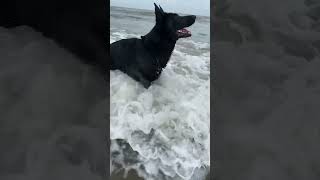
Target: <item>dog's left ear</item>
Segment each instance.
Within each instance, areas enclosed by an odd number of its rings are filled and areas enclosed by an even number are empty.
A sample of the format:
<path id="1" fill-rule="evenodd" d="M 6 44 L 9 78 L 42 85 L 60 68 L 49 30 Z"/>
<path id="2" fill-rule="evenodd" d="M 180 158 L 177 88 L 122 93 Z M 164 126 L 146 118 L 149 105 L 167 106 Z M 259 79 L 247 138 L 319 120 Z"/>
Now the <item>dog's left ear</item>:
<path id="1" fill-rule="evenodd" d="M 164 12 L 161 7 L 159 8 L 154 2 L 155 10 L 156 20 L 157 22 L 161 20 L 163 15 L 164 15 Z"/>

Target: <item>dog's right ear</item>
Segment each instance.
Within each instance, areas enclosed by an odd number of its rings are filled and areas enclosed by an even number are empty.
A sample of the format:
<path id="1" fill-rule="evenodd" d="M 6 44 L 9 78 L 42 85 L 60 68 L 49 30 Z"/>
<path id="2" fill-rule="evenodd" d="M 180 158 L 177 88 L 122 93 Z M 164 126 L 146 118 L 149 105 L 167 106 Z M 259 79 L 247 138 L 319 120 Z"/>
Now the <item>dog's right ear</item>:
<path id="1" fill-rule="evenodd" d="M 154 2 L 155 10 L 156 20 L 157 22 L 161 21 L 162 17 L 164 13 L 164 12 L 161 7 L 161 9 L 160 9 Z"/>

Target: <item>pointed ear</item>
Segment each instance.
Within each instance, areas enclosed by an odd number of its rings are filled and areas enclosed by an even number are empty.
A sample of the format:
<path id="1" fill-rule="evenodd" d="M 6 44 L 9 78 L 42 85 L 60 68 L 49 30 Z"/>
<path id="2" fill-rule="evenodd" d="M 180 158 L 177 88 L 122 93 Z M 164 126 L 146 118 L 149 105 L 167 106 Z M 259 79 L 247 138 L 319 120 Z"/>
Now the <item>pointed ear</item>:
<path id="1" fill-rule="evenodd" d="M 161 6 L 159 4 L 159 6 L 161 13 L 165 13 L 164 12 Z"/>
<path id="2" fill-rule="evenodd" d="M 155 11 L 155 13 L 160 12 L 160 10 L 158 6 L 154 3 Z"/>
<path id="3" fill-rule="evenodd" d="M 157 22 L 161 20 L 163 15 L 163 10 L 161 10 L 154 2 L 155 10 L 156 20 Z"/>

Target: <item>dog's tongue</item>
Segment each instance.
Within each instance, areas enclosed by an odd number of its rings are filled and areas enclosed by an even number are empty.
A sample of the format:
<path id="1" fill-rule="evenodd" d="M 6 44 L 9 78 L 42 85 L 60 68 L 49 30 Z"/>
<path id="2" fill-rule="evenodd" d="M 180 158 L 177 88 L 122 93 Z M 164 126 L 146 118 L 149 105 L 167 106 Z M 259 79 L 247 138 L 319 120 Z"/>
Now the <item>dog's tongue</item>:
<path id="1" fill-rule="evenodd" d="M 190 31 L 186 30 L 188 29 L 183 28 L 183 29 L 178 30 L 179 33 L 186 34 L 191 34 Z"/>

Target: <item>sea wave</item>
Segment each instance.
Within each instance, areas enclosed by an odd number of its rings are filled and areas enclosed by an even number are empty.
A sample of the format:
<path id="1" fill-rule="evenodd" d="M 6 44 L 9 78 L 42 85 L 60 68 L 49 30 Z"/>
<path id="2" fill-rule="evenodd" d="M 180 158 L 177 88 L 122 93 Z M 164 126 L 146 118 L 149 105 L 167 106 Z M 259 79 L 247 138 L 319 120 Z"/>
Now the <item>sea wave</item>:
<path id="1" fill-rule="evenodd" d="M 112 159 L 112 165 L 119 164 L 126 169 L 134 169 L 138 171 L 139 175 L 147 179 L 157 179 L 162 176 L 173 179 L 191 179 L 197 170 L 204 167 L 209 167 L 210 163 L 210 76 L 210 57 L 209 44 L 195 42 L 189 39 L 185 39 L 178 43 L 167 66 L 164 70 L 159 79 L 154 82 L 148 90 L 125 74 L 119 71 L 110 71 L 110 137 L 112 141 L 112 153 L 116 154 Z M 131 37 L 138 37 L 138 35 L 126 33 L 125 31 L 111 32 L 110 43 L 120 39 Z M 132 153 L 128 153 L 130 150 L 123 151 L 124 146 L 118 142 L 119 138 L 129 145 L 132 152 L 137 152 L 138 154 Z"/>

